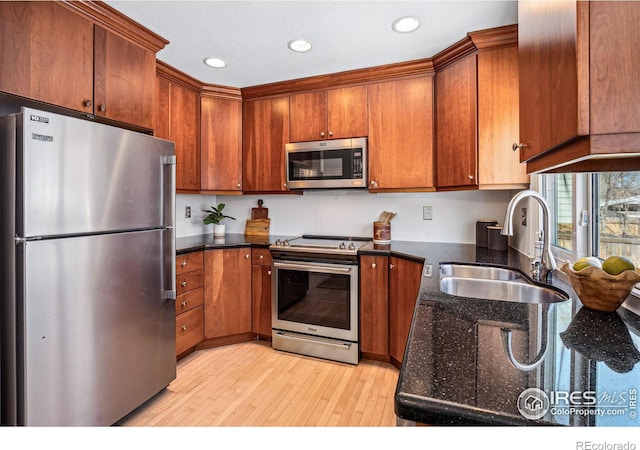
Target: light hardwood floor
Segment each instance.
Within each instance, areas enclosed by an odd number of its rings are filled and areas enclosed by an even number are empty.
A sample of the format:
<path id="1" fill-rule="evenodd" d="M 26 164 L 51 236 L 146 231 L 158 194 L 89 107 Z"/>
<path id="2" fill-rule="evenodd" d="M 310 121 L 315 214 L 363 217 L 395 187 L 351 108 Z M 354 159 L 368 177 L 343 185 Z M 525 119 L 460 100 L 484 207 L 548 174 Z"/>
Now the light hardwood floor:
<path id="1" fill-rule="evenodd" d="M 394 395 L 399 372 L 395 367 L 378 361 L 362 360 L 357 366 L 275 351 L 266 342 L 249 342 L 195 352 L 178 362 L 177 377 L 169 387 L 124 419 L 120 424 L 124 426 L 248 426 L 257 427 L 280 426 L 395 426 Z"/>

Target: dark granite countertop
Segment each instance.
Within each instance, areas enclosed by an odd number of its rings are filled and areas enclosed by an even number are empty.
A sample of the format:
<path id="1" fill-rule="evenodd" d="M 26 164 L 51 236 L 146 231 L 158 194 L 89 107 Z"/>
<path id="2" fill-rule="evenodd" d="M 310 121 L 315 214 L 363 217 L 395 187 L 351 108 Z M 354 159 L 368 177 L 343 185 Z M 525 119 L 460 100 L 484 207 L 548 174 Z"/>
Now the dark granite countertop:
<path id="1" fill-rule="evenodd" d="M 613 313 L 598 312 L 583 308 L 572 288 L 554 276 L 550 284 L 570 295 L 572 299 L 552 306 L 457 297 L 442 293 L 439 288 L 439 264 L 445 262 L 462 262 L 511 267 L 529 275 L 529 259 L 517 251 L 499 252 L 464 244 L 392 242 L 389 248 L 368 248 L 364 251 L 416 256 L 432 266 L 432 278 L 423 277 L 395 395 L 395 410 L 399 419 L 434 424 L 617 426 L 638 426 L 636 395 L 640 385 L 640 316 L 623 306 Z M 519 370 L 510 362 L 502 340 L 502 328 L 512 329 L 513 359 L 523 364 L 533 361 L 540 351 L 545 333 L 541 330 L 545 320 L 548 326 L 547 350 L 540 366 L 530 371 Z M 519 397 L 523 409 L 527 417 L 518 409 Z M 540 418 L 527 418 L 546 411 Z"/>
<path id="2" fill-rule="evenodd" d="M 271 235 L 263 237 L 259 236 L 247 236 L 243 234 L 227 233 L 224 238 L 214 238 L 213 233 L 176 238 L 176 254 L 182 254 L 200 250 L 222 248 L 245 247 L 249 246 L 267 248 L 278 239 L 282 240 L 287 239 L 293 239 L 299 236 L 291 236 Z"/>

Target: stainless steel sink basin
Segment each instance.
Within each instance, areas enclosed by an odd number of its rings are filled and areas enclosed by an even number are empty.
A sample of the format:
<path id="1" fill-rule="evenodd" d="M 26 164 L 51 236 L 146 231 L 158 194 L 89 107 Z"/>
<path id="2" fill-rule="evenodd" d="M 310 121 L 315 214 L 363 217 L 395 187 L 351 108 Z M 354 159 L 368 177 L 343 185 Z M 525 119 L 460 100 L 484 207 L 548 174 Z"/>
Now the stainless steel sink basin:
<path id="1" fill-rule="evenodd" d="M 540 286 L 521 281 L 514 281 L 490 279 L 470 278 L 466 278 L 454 276 L 447 276 L 440 279 L 440 290 L 444 293 L 456 296 L 463 297 L 494 300 L 521 303 L 556 303 L 561 302 L 571 299 L 568 295 L 558 290 L 553 289 Z"/>
<path id="2" fill-rule="evenodd" d="M 440 265 L 440 277 L 453 277 L 479 279 L 502 280 L 524 280 L 522 274 L 514 270 L 496 267 L 459 264 L 452 263 L 450 264 L 444 264 Z"/>

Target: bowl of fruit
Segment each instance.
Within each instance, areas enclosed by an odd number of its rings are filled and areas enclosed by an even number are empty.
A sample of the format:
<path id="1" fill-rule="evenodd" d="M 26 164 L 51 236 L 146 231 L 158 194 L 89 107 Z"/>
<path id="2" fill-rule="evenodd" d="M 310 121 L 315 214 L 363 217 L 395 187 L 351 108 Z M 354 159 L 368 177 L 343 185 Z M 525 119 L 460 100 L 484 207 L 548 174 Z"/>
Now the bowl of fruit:
<path id="1" fill-rule="evenodd" d="M 571 284 L 584 306 L 594 310 L 611 312 L 616 310 L 627 298 L 636 284 L 640 282 L 640 275 L 633 261 L 623 256 L 612 256 L 601 262 L 598 258 L 592 257 L 581 258 L 572 264 L 566 262 L 559 269 L 568 276 Z"/>

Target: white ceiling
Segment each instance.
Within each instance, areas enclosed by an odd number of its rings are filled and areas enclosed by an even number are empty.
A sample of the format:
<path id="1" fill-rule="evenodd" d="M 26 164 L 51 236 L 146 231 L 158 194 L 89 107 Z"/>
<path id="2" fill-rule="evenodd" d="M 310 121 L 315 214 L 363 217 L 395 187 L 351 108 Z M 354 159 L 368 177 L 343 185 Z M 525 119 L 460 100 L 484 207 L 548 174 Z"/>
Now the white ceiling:
<path id="1" fill-rule="evenodd" d="M 204 83 L 238 87 L 244 87 L 431 57 L 466 36 L 467 32 L 517 23 L 517 2 L 488 0 L 458 1 L 415 0 L 411 1 L 331 1 L 327 0 L 307 1 L 298 0 L 260 1 L 190 1 L 160 0 L 152 1 L 106 0 L 108 4 L 171 42 L 157 54 L 157 58 Z M 409 15 L 416 16 L 422 24 L 415 32 L 402 34 L 392 31 L 391 25 L 397 18 Z M 287 48 L 288 41 L 300 38 L 308 39 L 314 47 L 308 53 L 295 53 Z M 205 57 L 218 57 L 228 62 L 225 69 L 212 69 L 202 63 Z"/>

